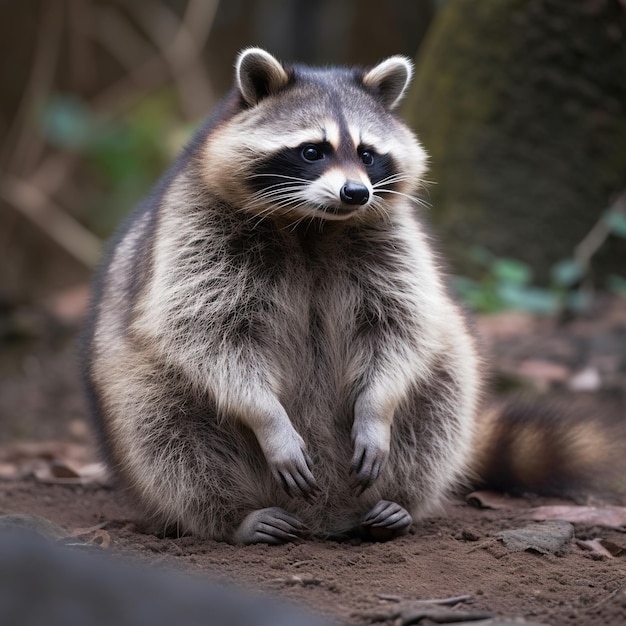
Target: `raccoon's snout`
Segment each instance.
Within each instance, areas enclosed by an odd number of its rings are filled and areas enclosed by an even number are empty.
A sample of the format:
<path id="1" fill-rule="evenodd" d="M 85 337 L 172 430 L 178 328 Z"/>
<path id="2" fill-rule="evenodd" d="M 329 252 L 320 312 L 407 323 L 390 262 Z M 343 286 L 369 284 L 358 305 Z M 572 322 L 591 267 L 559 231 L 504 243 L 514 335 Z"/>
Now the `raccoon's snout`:
<path id="1" fill-rule="evenodd" d="M 364 185 L 359 183 L 348 181 L 340 190 L 340 197 L 342 202 L 352 205 L 363 205 L 369 200 L 369 189 Z"/>

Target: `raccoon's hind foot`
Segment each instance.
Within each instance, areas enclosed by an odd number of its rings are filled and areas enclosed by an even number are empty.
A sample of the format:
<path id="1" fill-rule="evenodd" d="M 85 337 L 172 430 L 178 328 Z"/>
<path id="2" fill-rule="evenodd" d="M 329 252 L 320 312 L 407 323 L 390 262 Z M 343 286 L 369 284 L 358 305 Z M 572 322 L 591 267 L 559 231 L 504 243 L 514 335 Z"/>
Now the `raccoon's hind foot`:
<path id="1" fill-rule="evenodd" d="M 363 538 L 378 541 L 384 541 L 407 534 L 412 523 L 412 518 L 408 511 L 398 504 L 394 502 L 385 500 L 381 500 L 362 518 L 359 529 L 359 533 Z"/>
<path id="2" fill-rule="evenodd" d="M 234 535 L 233 539 L 235 543 L 243 544 L 264 543 L 272 545 L 278 545 L 297 540 L 308 533 L 308 529 L 297 517 L 278 507 L 270 507 L 254 511 L 244 518 Z"/>

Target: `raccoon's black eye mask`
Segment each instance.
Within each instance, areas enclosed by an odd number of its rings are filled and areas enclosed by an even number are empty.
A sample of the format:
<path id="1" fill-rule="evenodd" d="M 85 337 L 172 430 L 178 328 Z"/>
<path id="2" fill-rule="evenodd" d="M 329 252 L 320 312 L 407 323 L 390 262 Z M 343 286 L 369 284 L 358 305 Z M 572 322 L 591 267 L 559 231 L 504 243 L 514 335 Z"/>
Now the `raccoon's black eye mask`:
<path id="1" fill-rule="evenodd" d="M 326 156 L 332 154 L 332 149 L 326 141 L 320 144 L 305 144 L 301 149 L 300 155 L 304 161 L 310 163 L 326 158 Z M 358 149 L 359 158 L 366 167 L 370 167 L 374 165 L 376 159 L 374 150 L 362 147 Z"/>
<path id="2" fill-rule="evenodd" d="M 317 143 L 306 143 L 296 147 L 283 149 L 262 160 L 256 167 L 252 178 L 254 189 L 259 190 L 283 183 L 289 178 L 309 181 L 313 181 L 320 177 L 329 166 L 328 159 L 336 158 L 339 162 L 342 155 L 337 155 L 329 141 Z M 371 183 L 375 184 L 394 174 L 396 170 L 395 165 L 391 156 L 377 153 L 373 148 L 365 145 L 359 147 L 357 151 L 358 157 L 365 167 Z M 393 189 L 393 184 L 384 186 Z"/>
<path id="3" fill-rule="evenodd" d="M 260 190 L 273 185 L 285 184 L 288 179 L 298 179 L 302 181 L 314 181 L 322 175 L 327 166 L 327 159 L 331 157 L 333 152 L 331 144 L 324 142 L 317 144 L 308 143 L 297 147 L 289 148 L 284 148 L 259 162 L 254 171 L 254 175 L 251 179 L 255 189 Z"/>

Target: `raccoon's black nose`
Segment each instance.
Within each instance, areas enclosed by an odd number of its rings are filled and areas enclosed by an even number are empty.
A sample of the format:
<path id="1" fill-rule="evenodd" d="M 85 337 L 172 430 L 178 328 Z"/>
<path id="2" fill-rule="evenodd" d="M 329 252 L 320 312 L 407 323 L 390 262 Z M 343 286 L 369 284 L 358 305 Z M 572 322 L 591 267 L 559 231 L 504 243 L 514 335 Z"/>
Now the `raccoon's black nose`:
<path id="1" fill-rule="evenodd" d="M 354 205 L 363 205 L 369 200 L 369 191 L 367 187 L 359 183 L 352 182 L 348 182 L 340 189 L 340 197 L 343 203 Z"/>

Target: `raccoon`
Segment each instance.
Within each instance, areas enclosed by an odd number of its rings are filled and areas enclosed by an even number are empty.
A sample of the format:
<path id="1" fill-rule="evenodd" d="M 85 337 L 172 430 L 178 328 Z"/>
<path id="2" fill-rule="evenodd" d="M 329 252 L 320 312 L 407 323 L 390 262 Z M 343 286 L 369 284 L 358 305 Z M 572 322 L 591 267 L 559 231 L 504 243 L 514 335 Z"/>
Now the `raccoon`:
<path id="1" fill-rule="evenodd" d="M 486 475 L 504 456 L 489 458 L 506 437 L 486 411 L 489 436 L 476 437 L 483 368 L 463 314 L 449 293 L 416 204 L 428 160 L 422 146 L 395 112 L 412 76 L 412 64 L 396 55 L 369 69 L 324 69 L 284 64 L 262 49 L 250 48 L 238 56 L 233 89 L 113 240 L 98 276 L 85 345 L 86 380 L 103 451 L 113 471 L 146 516 L 169 528 L 227 542 L 277 544 L 308 536 L 386 539 L 406 533 L 414 520 L 429 514 L 472 470 Z M 524 432 L 523 420 L 513 430 Z"/>

